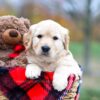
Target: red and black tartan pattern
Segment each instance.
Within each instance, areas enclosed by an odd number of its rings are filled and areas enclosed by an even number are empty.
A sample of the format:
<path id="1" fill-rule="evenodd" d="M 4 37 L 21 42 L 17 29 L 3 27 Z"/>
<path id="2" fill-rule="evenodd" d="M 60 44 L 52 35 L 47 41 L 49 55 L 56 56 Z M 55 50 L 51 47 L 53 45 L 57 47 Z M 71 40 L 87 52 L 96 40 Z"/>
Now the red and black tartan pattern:
<path id="1" fill-rule="evenodd" d="M 26 79 L 25 74 L 25 68 L 20 67 L 10 68 L 9 69 L 2 67 L 0 67 L 0 90 L 3 91 L 4 95 L 10 100 L 57 100 L 59 99 L 62 94 L 63 96 L 63 94 L 65 90 L 64 90 L 60 92 L 57 91 L 53 89 L 52 82 L 52 78 L 53 74 L 52 72 L 46 73 L 42 72 L 40 77 L 39 78 L 34 80 L 28 79 Z"/>
<path id="2" fill-rule="evenodd" d="M 62 99 L 65 93 L 66 96 L 67 91 L 71 89 L 72 86 L 75 79 L 75 76 L 70 76 L 68 81 L 68 85 L 65 90 L 64 90 L 60 92 L 59 92 L 55 90 L 54 89 L 52 85 L 53 73 L 54 72 L 42 72 L 40 77 L 39 78 L 34 80 L 28 79 L 26 79 L 25 74 L 25 68 L 20 67 L 8 68 L 3 67 L 5 66 L 1 67 L 0 65 L 0 91 L 2 91 L 5 96 L 10 100 L 62 100 Z M 23 51 L 25 48 L 21 45 L 16 45 L 14 49 L 14 53 L 9 54 L 8 56 L 11 60 L 12 59 L 19 55 L 21 51 Z M 75 100 L 79 100 L 77 98 L 79 94 L 79 92 L 77 92 L 77 94 L 75 98 Z M 78 91 L 80 90 L 79 88 Z"/>

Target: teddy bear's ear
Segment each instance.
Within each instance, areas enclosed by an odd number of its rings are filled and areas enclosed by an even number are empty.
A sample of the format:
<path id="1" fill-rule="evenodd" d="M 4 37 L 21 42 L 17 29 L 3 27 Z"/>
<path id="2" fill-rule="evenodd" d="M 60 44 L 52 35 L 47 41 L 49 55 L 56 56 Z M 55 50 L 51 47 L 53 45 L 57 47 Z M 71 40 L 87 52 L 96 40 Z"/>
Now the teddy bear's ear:
<path id="1" fill-rule="evenodd" d="M 29 30 L 29 32 L 25 33 L 23 37 L 23 43 L 27 51 L 30 47 L 31 48 L 32 43 L 32 39 L 34 35 L 34 33 L 36 29 L 36 24 L 34 25 L 32 25 Z"/>
<path id="2" fill-rule="evenodd" d="M 23 22 L 24 22 L 25 25 L 28 30 L 30 26 L 30 21 L 27 19 L 22 17 L 19 19 Z"/>

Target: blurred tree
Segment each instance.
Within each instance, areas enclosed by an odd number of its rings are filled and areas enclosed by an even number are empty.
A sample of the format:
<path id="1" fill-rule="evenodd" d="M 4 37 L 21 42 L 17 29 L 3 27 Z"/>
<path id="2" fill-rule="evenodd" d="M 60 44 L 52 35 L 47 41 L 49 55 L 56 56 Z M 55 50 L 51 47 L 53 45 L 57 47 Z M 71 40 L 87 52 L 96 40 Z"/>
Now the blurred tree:
<path id="1" fill-rule="evenodd" d="M 84 22 L 84 46 L 85 44 L 84 48 L 85 46 L 84 53 L 84 63 L 85 65 L 83 66 L 86 66 L 86 71 L 85 69 L 86 73 L 90 73 L 89 74 L 91 73 L 90 64 L 90 50 L 91 46 L 90 48 L 91 44 L 91 36 L 92 32 L 92 28 L 91 24 L 92 26 L 91 21 L 91 16 L 92 18 L 91 13 L 91 4 L 92 0 L 87 0 L 86 7 L 86 16 L 84 20 L 85 24 Z"/>
<path id="2" fill-rule="evenodd" d="M 13 9 L 7 2 L 7 0 L 3 0 L 1 1 L 0 2 L 0 16 L 5 15 L 14 14 L 14 10 Z"/>
<path id="3" fill-rule="evenodd" d="M 21 16 L 31 19 L 31 18 L 34 14 L 33 10 L 34 6 L 33 2 L 31 1 L 33 0 L 29 0 L 29 3 L 28 1 L 24 2 L 24 0 L 23 0 L 22 4 L 17 14 L 17 16 L 21 17 Z"/>

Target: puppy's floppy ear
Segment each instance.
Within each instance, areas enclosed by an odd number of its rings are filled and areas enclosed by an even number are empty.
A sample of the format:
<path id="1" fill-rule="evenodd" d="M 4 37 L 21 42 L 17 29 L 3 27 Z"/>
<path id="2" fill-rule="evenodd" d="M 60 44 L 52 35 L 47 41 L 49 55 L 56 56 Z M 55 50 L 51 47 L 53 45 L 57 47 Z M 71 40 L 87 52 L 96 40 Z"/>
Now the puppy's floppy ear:
<path id="1" fill-rule="evenodd" d="M 70 39 L 69 34 L 69 30 L 65 28 L 62 29 L 63 37 L 63 42 L 64 48 L 65 50 L 69 50 L 69 41 Z"/>
<path id="2" fill-rule="evenodd" d="M 24 34 L 23 39 L 23 43 L 27 51 L 30 47 L 31 48 L 32 43 L 32 39 L 35 31 L 36 29 L 36 24 L 34 25 L 32 25 L 29 30 L 29 32 Z"/>
<path id="3" fill-rule="evenodd" d="M 27 50 L 31 47 L 32 39 L 31 31 L 29 29 L 29 32 L 24 34 L 23 39 L 23 43 L 25 47 L 26 51 Z"/>

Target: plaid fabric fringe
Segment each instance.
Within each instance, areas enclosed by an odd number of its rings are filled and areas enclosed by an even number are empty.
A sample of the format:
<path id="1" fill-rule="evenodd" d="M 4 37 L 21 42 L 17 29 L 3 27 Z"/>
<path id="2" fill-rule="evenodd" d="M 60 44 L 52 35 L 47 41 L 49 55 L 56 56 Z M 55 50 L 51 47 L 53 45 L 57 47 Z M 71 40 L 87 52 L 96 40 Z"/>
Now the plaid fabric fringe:
<path id="1" fill-rule="evenodd" d="M 59 92 L 55 90 L 54 89 L 52 85 L 53 74 L 52 72 L 48 72 L 46 73 L 42 72 L 41 76 L 37 79 L 33 80 L 29 79 L 26 79 L 25 74 L 25 68 L 19 67 L 12 68 L 8 68 L 0 67 L 0 92 L 1 90 L 3 94 L 10 100 L 63 100 L 67 95 L 71 89 L 72 85 L 73 85 L 75 80 L 75 76 L 73 75 L 69 77 L 69 80 L 68 85 L 65 90 L 64 90 L 60 92 Z M 76 93 L 75 100 L 79 100 L 76 98 L 78 98 L 80 87 L 80 81 L 78 81 L 79 83 Z"/>

